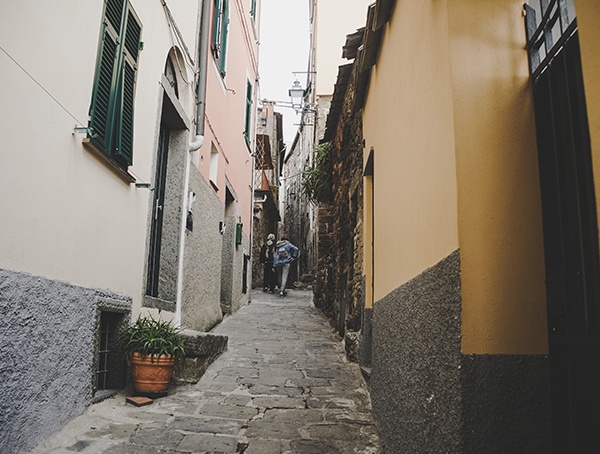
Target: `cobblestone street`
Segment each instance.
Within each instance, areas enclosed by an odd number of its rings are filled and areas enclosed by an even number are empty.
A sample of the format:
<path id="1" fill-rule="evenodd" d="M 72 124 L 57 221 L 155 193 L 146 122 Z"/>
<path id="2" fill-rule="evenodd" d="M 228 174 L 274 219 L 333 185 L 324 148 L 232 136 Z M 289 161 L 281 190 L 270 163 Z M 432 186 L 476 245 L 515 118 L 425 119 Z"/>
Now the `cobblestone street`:
<path id="1" fill-rule="evenodd" d="M 286 298 L 255 290 L 252 303 L 226 319 L 214 332 L 229 336 L 229 349 L 213 363 L 197 385 L 177 387 L 168 395 L 145 407 L 136 407 L 125 402 L 126 392 L 90 407 L 84 415 L 71 422 L 60 432 L 33 450 L 32 454 L 63 453 L 150 454 L 185 453 L 227 453 L 266 454 L 294 453 L 315 454 L 357 453 L 372 454 L 380 452 L 378 433 L 372 417 L 369 395 L 357 365 L 346 362 L 342 343 L 332 331 L 327 320 L 312 304 L 312 293 L 305 291 L 290 291 Z"/>

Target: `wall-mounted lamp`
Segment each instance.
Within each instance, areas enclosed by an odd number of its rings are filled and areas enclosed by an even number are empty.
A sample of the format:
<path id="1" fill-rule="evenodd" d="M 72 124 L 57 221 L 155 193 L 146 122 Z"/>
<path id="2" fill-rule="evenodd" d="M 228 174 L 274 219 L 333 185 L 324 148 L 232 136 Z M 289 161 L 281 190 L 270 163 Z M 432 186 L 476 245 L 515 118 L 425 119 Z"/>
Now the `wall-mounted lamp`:
<path id="1" fill-rule="evenodd" d="M 293 84 L 293 85 L 289 90 L 289 95 L 291 99 L 291 103 L 293 108 L 298 112 L 301 110 L 305 93 L 304 88 L 300 84 L 300 82 L 296 79 Z"/>

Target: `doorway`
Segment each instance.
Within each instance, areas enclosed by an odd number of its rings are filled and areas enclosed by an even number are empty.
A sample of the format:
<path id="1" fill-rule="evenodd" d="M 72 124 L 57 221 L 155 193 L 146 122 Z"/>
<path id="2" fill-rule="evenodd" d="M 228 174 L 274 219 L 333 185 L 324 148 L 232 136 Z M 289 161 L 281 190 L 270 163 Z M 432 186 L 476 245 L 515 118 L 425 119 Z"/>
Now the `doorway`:
<path id="1" fill-rule="evenodd" d="M 153 210 L 150 235 L 150 244 L 147 285 L 146 294 L 152 297 L 158 297 L 159 285 L 161 248 L 164 214 L 166 181 L 167 175 L 168 153 L 170 132 L 166 125 L 161 124 L 159 138 L 159 142 L 157 154 Z"/>
<path id="2" fill-rule="evenodd" d="M 598 234 L 590 139 L 577 26 L 572 5 L 565 0 L 555 0 L 538 5 L 543 18 L 539 24 L 531 24 L 537 12 L 527 7 L 529 46 L 537 135 L 544 238 L 550 365 L 552 440 L 552 451 L 556 453 L 571 452 L 594 452 L 600 445 L 600 326 L 600 296 Z"/>

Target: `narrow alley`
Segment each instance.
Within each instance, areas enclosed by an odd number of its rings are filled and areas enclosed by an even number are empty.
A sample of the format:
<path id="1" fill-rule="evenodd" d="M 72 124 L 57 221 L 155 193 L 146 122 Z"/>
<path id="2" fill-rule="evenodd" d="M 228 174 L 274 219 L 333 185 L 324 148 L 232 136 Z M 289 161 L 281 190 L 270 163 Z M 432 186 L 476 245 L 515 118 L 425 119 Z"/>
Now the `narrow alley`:
<path id="1" fill-rule="evenodd" d="M 327 320 L 312 304 L 312 291 L 290 291 L 286 298 L 253 290 L 251 303 L 225 319 L 215 332 L 229 337 L 228 349 L 213 363 L 197 385 L 184 386 L 173 389 L 168 396 L 154 401 L 150 406 L 137 407 L 125 402 L 127 391 L 90 407 L 84 415 L 72 421 L 61 431 L 34 449 L 30 454 L 86 453 L 125 454 L 209 453 L 279 454 L 288 453 L 354 453 L 373 454 L 379 452 L 379 437 L 372 417 L 369 395 L 357 365 L 346 361 L 342 344 L 333 332 Z"/>

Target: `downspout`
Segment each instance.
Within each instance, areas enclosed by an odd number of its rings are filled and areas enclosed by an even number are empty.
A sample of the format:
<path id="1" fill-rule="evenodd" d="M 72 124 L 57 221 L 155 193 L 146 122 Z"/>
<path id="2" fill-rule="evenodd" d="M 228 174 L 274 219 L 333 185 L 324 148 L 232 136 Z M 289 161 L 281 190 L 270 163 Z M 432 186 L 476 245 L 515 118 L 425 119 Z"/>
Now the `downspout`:
<path id="1" fill-rule="evenodd" d="M 209 22 L 210 12 L 210 0 L 203 0 L 200 30 L 200 36 L 198 62 L 198 75 L 196 95 L 196 135 L 194 141 L 189 144 L 189 152 L 197 151 L 202 145 L 204 141 L 204 122 L 206 98 L 207 78 L 207 62 L 209 42 L 209 36 L 210 26 Z"/>
<path id="2" fill-rule="evenodd" d="M 252 302 L 252 291 L 251 293 L 253 278 L 253 264 L 252 259 L 254 255 L 254 215 L 255 179 L 256 154 L 257 148 L 258 114 L 258 95 L 260 87 L 259 66 L 260 38 L 260 27 L 257 27 L 256 53 L 256 64 L 255 85 L 253 95 L 253 132 L 251 154 L 251 195 L 250 218 L 249 253 L 250 257 L 249 266 L 248 291 L 248 303 Z M 260 24 L 260 16 L 262 12 L 262 5 L 257 1 L 256 24 Z M 265 199 L 266 202 L 266 194 Z"/>
<path id="3" fill-rule="evenodd" d="M 184 278 L 184 260 L 186 229 L 186 218 L 189 196 L 189 189 L 190 167 L 192 157 L 191 153 L 197 151 L 201 147 L 204 142 L 204 123 L 206 92 L 206 77 L 207 75 L 206 64 L 208 52 L 209 28 L 210 0 L 200 0 L 202 4 L 200 23 L 200 38 L 198 46 L 198 76 L 196 88 L 196 125 L 195 140 L 188 145 L 188 149 L 189 153 L 185 155 L 184 187 L 182 201 L 182 215 L 180 229 L 180 239 L 176 303 L 175 326 L 181 326 L 182 316 L 183 286 Z"/>

